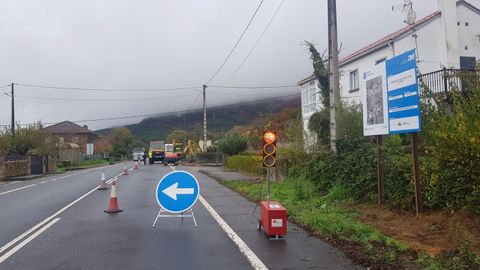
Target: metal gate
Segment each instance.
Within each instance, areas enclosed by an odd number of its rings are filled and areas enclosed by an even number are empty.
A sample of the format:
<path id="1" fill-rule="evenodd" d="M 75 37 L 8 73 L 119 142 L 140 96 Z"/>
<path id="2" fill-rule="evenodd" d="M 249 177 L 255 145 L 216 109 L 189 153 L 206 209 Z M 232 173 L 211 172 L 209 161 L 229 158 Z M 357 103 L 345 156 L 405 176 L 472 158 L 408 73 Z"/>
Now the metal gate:
<path id="1" fill-rule="evenodd" d="M 31 174 L 33 175 L 42 174 L 42 156 L 33 156 L 32 154 L 31 159 Z"/>

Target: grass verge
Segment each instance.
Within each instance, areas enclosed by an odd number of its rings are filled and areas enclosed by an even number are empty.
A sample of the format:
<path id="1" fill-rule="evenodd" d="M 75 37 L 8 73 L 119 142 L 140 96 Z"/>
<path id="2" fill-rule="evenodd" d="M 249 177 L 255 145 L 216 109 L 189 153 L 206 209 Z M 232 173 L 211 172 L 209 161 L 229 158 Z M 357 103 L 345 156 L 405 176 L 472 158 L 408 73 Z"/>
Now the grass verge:
<path id="1" fill-rule="evenodd" d="M 289 179 L 281 183 L 272 182 L 270 188 L 272 200 L 276 200 L 282 203 L 288 210 L 288 219 L 305 228 L 314 234 L 324 239 L 342 250 L 355 261 L 371 269 L 471 269 L 476 265 L 472 261 L 479 260 L 478 257 L 472 257 L 467 248 L 452 257 L 444 258 L 432 258 L 423 254 L 419 255 L 406 245 L 390 237 L 384 235 L 373 226 L 363 223 L 359 219 L 360 214 L 354 208 L 354 202 L 349 198 L 353 198 L 348 189 L 341 187 L 334 187 L 326 194 L 320 196 L 316 188 L 310 181 L 301 179 Z M 262 183 L 239 181 L 222 181 L 224 185 L 254 201 L 258 201 L 260 193 L 266 189 Z"/>

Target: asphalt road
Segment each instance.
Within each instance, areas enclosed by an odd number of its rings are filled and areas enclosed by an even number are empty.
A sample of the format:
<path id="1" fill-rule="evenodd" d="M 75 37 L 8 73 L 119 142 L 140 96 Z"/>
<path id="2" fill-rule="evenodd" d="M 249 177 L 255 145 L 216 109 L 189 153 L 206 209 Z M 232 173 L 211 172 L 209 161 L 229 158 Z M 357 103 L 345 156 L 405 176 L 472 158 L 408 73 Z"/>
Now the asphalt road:
<path id="1" fill-rule="evenodd" d="M 153 229 L 152 224 L 159 210 L 155 197 L 155 189 L 161 177 L 175 168 L 159 165 L 143 166 L 138 170 L 130 171 L 129 175 L 120 175 L 123 165 L 79 171 L 0 186 L 0 269 L 230 269 L 360 269 L 343 256 L 341 252 L 290 224 L 288 235 L 284 240 L 272 241 L 256 229 L 257 222 L 251 215 L 254 205 L 210 178 L 201 174 L 193 167 L 178 167 L 174 169 L 190 171 L 196 176 L 200 184 L 201 195 L 193 209 L 199 228 L 194 228 L 193 219 L 161 218 Z M 100 191 L 95 189 L 99 183 L 102 168 L 106 171 L 107 181 L 117 177 L 118 203 L 123 212 L 115 214 L 104 213 L 109 201 L 110 190 Z"/>

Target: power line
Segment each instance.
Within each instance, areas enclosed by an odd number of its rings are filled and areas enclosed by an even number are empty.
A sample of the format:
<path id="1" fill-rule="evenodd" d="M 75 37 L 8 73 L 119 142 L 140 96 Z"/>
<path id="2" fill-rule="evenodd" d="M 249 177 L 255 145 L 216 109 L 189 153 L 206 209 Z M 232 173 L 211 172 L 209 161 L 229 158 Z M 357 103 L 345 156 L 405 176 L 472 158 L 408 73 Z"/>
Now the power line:
<path id="1" fill-rule="evenodd" d="M 268 23 L 262 33 L 257 40 L 254 45 L 250 50 L 249 52 L 236 69 L 231 75 L 223 84 L 224 85 L 228 83 L 237 73 L 241 68 L 250 56 L 255 49 L 274 20 L 283 4 L 284 4 L 285 0 L 282 0 L 280 4 L 273 15 Z"/>
<path id="2" fill-rule="evenodd" d="M 112 117 L 92 119 L 76 120 L 72 120 L 72 122 L 84 123 L 87 122 L 94 122 L 105 121 L 116 120 L 129 119 L 145 117 L 150 117 L 170 115 L 189 113 L 201 110 L 199 107 L 194 109 L 190 108 L 190 109 L 179 111 L 169 112 L 150 114 L 145 114 L 128 116 Z M 233 106 L 246 105 L 251 104 L 262 103 L 268 101 L 276 100 L 296 96 L 300 97 L 300 94 L 296 93 L 292 94 L 257 100 L 234 103 L 224 105 L 214 106 L 209 109 L 218 109 L 227 108 Z M 46 122 L 41 125 L 53 125 L 59 122 Z M 7 127 L 11 125 L 0 125 L 0 126 Z M 197 99 L 194 104 L 197 103 Z M 29 125 L 27 124 L 21 124 L 24 125 Z"/>
<path id="3" fill-rule="evenodd" d="M 245 34 L 247 30 L 251 24 L 253 20 L 256 16 L 258 12 L 264 1 L 265 0 L 261 0 L 258 6 L 253 15 L 250 19 L 248 23 L 240 36 L 236 42 L 234 46 L 229 53 L 226 58 L 221 65 L 217 70 L 210 78 L 207 82 L 206 84 L 210 83 L 217 75 L 227 62 L 231 56 Z"/>
<path id="4" fill-rule="evenodd" d="M 88 91 L 111 92 L 151 92 L 166 91 L 183 90 L 187 90 L 202 89 L 199 87 L 185 87 L 167 88 L 163 88 L 141 89 L 115 89 L 93 88 L 71 87 L 55 86 L 51 86 L 34 84 L 14 83 L 17 85 L 31 87 L 46 89 L 66 90 L 79 91 Z"/>
<path id="5" fill-rule="evenodd" d="M 239 89 L 274 89 L 283 88 L 298 87 L 298 85 L 296 84 L 292 84 L 290 85 L 284 85 L 266 86 L 228 86 L 212 85 L 208 85 L 208 87 L 216 88 L 220 88 Z"/>
<path id="6" fill-rule="evenodd" d="M 121 102 L 128 101 L 126 102 L 133 101 L 143 101 L 148 100 L 157 101 L 160 99 L 168 98 L 181 97 L 189 96 L 192 94 L 182 94 L 184 95 L 165 96 L 157 97 L 141 98 L 137 98 L 115 99 L 80 99 L 70 98 L 72 99 L 66 98 L 51 98 L 45 97 L 31 96 L 17 95 L 14 97 L 19 98 L 34 99 L 38 100 L 55 101 L 69 101 L 90 102 Z"/>
<path id="7" fill-rule="evenodd" d="M 12 84 L 8 84 L 0 86 L 0 89 L 3 88 L 12 86 L 10 85 Z"/>

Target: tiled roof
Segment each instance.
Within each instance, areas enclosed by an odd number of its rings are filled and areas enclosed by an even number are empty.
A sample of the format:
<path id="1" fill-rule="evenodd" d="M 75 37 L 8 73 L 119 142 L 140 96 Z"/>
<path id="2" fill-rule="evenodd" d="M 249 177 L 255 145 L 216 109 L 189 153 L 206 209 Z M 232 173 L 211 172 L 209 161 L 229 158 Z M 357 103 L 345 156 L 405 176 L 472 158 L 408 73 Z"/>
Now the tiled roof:
<path id="1" fill-rule="evenodd" d="M 90 133 L 94 134 L 94 132 L 85 127 L 80 126 L 70 121 L 64 121 L 51 126 L 45 128 L 45 131 L 52 134 L 71 134 L 86 133 Z"/>
<path id="2" fill-rule="evenodd" d="M 380 39 L 356 51 L 345 57 L 340 60 L 340 66 L 341 66 L 360 56 L 364 55 L 364 54 L 375 50 L 388 44 L 396 39 L 413 30 L 414 27 L 418 27 L 424 24 L 429 22 L 441 14 L 441 12 L 437 11 L 417 21 L 414 25 L 410 25 L 403 28 Z"/>

